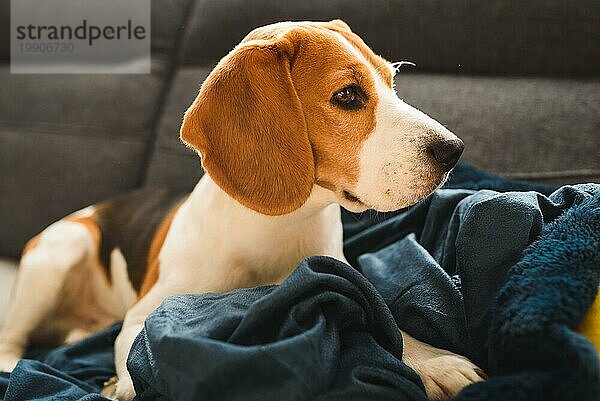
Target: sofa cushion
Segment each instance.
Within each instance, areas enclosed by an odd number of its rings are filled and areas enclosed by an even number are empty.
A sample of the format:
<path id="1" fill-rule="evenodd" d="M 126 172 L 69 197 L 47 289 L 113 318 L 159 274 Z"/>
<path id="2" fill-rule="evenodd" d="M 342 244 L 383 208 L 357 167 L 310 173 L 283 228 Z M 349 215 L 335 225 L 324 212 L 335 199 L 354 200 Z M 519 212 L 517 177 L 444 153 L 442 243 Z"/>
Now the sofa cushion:
<path id="1" fill-rule="evenodd" d="M 17 257 L 26 241 L 51 223 L 78 209 L 134 187 L 138 184 L 147 145 L 138 138 L 125 136 L 117 137 L 68 135 L 61 132 L 11 130 L 5 128 L 0 131 L 0 178 L 0 254 Z"/>
<path id="2" fill-rule="evenodd" d="M 60 131 L 67 135 L 119 137 L 123 135 L 138 137 L 146 137 L 150 135 L 155 111 L 157 110 L 159 97 L 163 84 L 163 77 L 167 68 L 165 63 L 153 63 L 154 74 L 125 75 L 119 74 L 96 74 L 92 76 L 77 74 L 11 74 L 8 65 L 0 65 L 0 85 L 4 92 L 0 99 L 0 126 L 5 127 L 9 126 L 23 131 L 46 130 Z"/>
<path id="3" fill-rule="evenodd" d="M 145 186 L 161 186 L 166 185 L 182 187 L 191 189 L 198 180 L 202 172 L 197 154 L 182 143 L 179 138 L 179 131 L 184 113 L 197 95 L 200 85 L 210 72 L 211 67 L 184 67 L 179 69 L 174 76 L 169 92 L 166 97 L 164 106 L 157 126 L 155 142 L 153 150 L 146 173 Z"/>
<path id="4" fill-rule="evenodd" d="M 373 48 L 391 61 L 407 59 L 416 63 L 421 71 L 509 74 L 599 75 L 600 71 L 597 39 L 600 35 L 600 2 L 593 0 L 550 0 L 508 1 L 384 0 L 359 1 L 337 0 L 311 0 L 283 2 L 278 0 L 201 0 L 196 2 L 186 35 L 182 59 L 185 64 L 204 64 L 217 61 L 255 27 L 283 20 L 325 20 L 342 17 Z"/>
<path id="5" fill-rule="evenodd" d="M 0 60 L 5 61 L 9 60 L 10 54 L 10 1 L 0 2 Z"/>

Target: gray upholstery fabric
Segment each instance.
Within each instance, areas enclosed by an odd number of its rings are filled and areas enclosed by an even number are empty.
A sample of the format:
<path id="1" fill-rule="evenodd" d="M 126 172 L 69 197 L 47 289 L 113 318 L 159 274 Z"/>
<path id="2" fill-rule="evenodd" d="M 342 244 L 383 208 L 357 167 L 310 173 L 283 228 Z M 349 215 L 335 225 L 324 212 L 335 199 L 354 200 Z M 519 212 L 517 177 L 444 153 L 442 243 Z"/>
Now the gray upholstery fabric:
<path id="1" fill-rule="evenodd" d="M 152 64 L 153 74 L 134 76 L 111 74 L 97 74 L 92 76 L 80 74 L 67 75 L 55 74 L 50 75 L 34 74 L 11 74 L 7 64 L 0 68 L 0 84 L 6 96 L 0 96 L 0 124 L 18 128 L 23 126 L 28 135 L 32 130 L 41 131 L 59 131 L 67 135 L 119 137 L 148 137 L 151 133 L 153 118 L 159 104 L 159 96 L 164 83 L 165 63 L 159 61 Z"/>
<path id="2" fill-rule="evenodd" d="M 10 1 L 4 1 L 0 3 L 0 60 L 3 61 L 9 60 L 10 54 Z"/>
<path id="3" fill-rule="evenodd" d="M 181 37 L 184 31 L 185 25 L 190 17 L 191 8 L 194 4 L 194 0 L 151 0 L 151 41 L 152 55 L 153 59 L 160 55 L 169 57 L 173 56 L 173 51 L 179 46 Z"/>
<path id="4" fill-rule="evenodd" d="M 186 34 L 185 49 L 181 57 L 186 65 L 218 60 L 256 26 L 283 20 L 327 20 L 341 17 L 376 50 L 391 61 L 406 59 L 415 62 L 424 71 L 500 74 L 551 74 L 555 75 L 596 74 L 600 71 L 600 60 L 597 41 L 600 36 L 600 3 L 596 0 L 497 0 L 493 1 L 441 0 L 376 0 L 364 1 L 330 0 L 279 1 L 275 0 L 198 0 Z"/>
<path id="5" fill-rule="evenodd" d="M 106 198 L 112 195 L 135 187 L 141 169 L 145 147 L 144 142 L 134 138 L 102 137 L 67 135 L 60 132 L 25 132 L 4 127 L 0 133 L 0 233 L 0 254 L 15 256 L 23 246 L 25 241 L 50 223 L 77 209 Z"/>
<path id="6" fill-rule="evenodd" d="M 273 21 L 344 18 L 374 49 L 390 60 L 410 59 L 419 65 L 415 72 L 402 72 L 398 84 L 400 96 L 444 123 L 467 142 L 465 159 L 491 171 L 522 178 L 577 182 L 600 179 L 600 60 L 597 43 L 600 36 L 600 2 L 593 0 L 468 1 L 464 0 L 318 0 L 292 1 L 270 0 L 152 0 L 152 75 L 10 75 L 9 70 L 9 1 L 0 2 L 0 36 L 0 233 L 0 255 L 17 256 L 26 240 L 51 222 L 76 209 L 141 185 L 165 185 L 192 188 L 201 173 L 197 155 L 179 142 L 178 133 L 183 114 L 195 96 L 200 85 L 215 63 L 253 28 Z"/>
<path id="7" fill-rule="evenodd" d="M 174 78 L 165 102 L 164 109 L 157 127 L 157 133 L 153 150 L 148 167 L 145 184 L 151 186 L 173 185 L 191 188 L 197 181 L 201 174 L 201 169 L 199 159 L 196 153 L 186 147 L 179 141 L 179 130 L 184 113 L 196 96 L 200 86 L 210 71 L 212 67 L 184 67 L 180 68 Z"/>
<path id="8" fill-rule="evenodd" d="M 174 150 L 167 148 L 162 149 L 154 154 L 150 164 L 148 165 L 146 186 L 155 187 L 166 186 L 178 188 L 191 191 L 200 178 L 203 173 L 198 155 L 187 149 L 186 150 L 181 144 L 182 150 Z"/>

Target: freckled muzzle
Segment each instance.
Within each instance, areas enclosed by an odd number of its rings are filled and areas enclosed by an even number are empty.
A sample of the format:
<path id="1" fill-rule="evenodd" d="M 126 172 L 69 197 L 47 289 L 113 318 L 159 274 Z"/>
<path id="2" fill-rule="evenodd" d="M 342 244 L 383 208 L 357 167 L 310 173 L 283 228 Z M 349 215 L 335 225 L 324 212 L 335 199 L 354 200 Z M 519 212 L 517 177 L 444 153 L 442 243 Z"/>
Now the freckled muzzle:
<path id="1" fill-rule="evenodd" d="M 449 131 L 440 129 L 436 130 L 422 129 L 420 130 L 406 130 L 410 133 L 415 132 L 422 132 L 421 136 L 393 135 L 386 136 L 383 141 L 373 142 L 371 150 L 365 149 L 359 184 L 356 188 L 350 188 L 344 191 L 342 204 L 347 208 L 350 203 L 350 210 L 371 208 L 382 212 L 396 210 L 412 205 L 430 194 L 437 188 L 444 183 L 448 176 L 448 172 L 456 165 L 464 150 L 464 143 Z"/>

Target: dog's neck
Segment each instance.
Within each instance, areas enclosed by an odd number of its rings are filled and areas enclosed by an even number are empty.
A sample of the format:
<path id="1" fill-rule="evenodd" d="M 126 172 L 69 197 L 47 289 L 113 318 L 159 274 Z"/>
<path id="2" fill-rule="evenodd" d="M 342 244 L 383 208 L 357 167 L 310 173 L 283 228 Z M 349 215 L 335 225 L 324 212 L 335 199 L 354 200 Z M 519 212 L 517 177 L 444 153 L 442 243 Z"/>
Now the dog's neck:
<path id="1" fill-rule="evenodd" d="M 256 281 L 255 285 L 281 282 L 303 258 L 315 255 L 326 255 L 345 261 L 342 246 L 342 229 L 339 206 L 335 201 L 335 195 L 330 191 L 315 184 L 310 196 L 302 207 L 288 214 L 279 216 L 269 216 L 258 213 L 242 205 L 226 193 L 213 181 L 209 175 L 205 174 L 194 189 L 185 205 L 184 215 L 187 221 L 186 228 L 190 236 L 195 238 L 203 253 L 222 269 L 240 268 L 249 269 L 249 276 Z"/>
<path id="2" fill-rule="evenodd" d="M 277 227 L 282 226 L 289 227 L 295 224 L 300 224 L 305 223 L 315 218 L 319 218 L 327 207 L 335 203 L 335 195 L 330 191 L 318 185 L 314 186 L 310 196 L 302 207 L 288 214 L 277 216 L 264 215 L 242 205 L 220 188 L 208 174 L 204 174 L 198 183 L 190 196 L 190 200 L 193 210 L 200 212 L 197 218 L 202 218 L 206 216 L 207 211 L 214 213 L 222 213 L 230 216 L 236 220 L 236 224 L 244 222 L 252 223 L 267 227 Z"/>

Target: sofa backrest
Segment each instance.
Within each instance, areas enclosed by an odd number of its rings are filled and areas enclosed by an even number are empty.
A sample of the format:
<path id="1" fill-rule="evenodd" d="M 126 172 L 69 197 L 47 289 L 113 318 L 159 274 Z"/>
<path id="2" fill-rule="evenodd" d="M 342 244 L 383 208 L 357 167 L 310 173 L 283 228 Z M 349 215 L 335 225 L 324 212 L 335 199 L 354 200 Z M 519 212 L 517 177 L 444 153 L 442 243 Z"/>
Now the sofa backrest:
<path id="1" fill-rule="evenodd" d="M 600 36 L 600 2 L 593 0 L 375 0 L 364 1 L 328 0 L 279 1 L 274 0 L 198 0 L 195 5 L 193 17 L 187 26 L 181 61 L 185 64 L 204 64 L 216 62 L 255 27 L 283 20 L 327 20 L 341 17 L 376 51 L 389 60 L 407 59 L 417 63 L 419 71 L 428 72 L 517 75 L 598 75 L 600 71 L 600 60 L 597 41 Z"/>
<path id="2" fill-rule="evenodd" d="M 0 239 L 0 255 L 17 256 L 26 240 L 50 223 L 72 211 L 124 191 L 141 186 L 169 185 L 191 188 L 201 174 L 198 157 L 179 142 L 178 133 L 183 113 L 195 96 L 200 85 L 215 63 L 255 27 L 275 21 L 342 18 L 377 51 L 389 60 L 411 60 L 418 64 L 417 74 L 400 75 L 402 96 L 450 127 L 468 142 L 465 159 L 500 173 L 524 173 L 523 178 L 544 178 L 543 173 L 566 170 L 600 175 L 599 155 L 589 153 L 598 142 L 599 115 L 600 61 L 597 52 L 597 39 L 600 35 L 600 3 L 594 0 L 469 1 L 465 0 L 313 0 L 295 1 L 267 0 L 152 0 L 152 75 L 10 75 L 8 34 L 0 40 Z M 9 27 L 9 0 L 0 4 L 0 31 Z M 549 137 L 549 147 L 537 145 Z"/>

